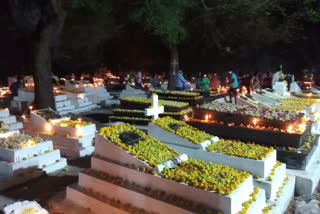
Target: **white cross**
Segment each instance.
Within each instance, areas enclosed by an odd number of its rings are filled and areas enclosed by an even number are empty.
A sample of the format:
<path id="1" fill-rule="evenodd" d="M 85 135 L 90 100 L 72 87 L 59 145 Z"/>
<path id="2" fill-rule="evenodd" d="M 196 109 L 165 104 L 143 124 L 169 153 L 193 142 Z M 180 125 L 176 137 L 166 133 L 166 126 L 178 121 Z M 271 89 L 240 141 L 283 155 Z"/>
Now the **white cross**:
<path id="1" fill-rule="evenodd" d="M 145 111 L 145 115 L 148 116 L 153 116 L 151 117 L 155 120 L 158 119 L 159 114 L 165 113 L 164 112 L 164 106 L 160 106 L 159 108 L 158 101 L 158 95 L 154 94 L 156 95 L 152 95 L 152 106 L 154 107 L 150 108 L 146 108 Z"/>

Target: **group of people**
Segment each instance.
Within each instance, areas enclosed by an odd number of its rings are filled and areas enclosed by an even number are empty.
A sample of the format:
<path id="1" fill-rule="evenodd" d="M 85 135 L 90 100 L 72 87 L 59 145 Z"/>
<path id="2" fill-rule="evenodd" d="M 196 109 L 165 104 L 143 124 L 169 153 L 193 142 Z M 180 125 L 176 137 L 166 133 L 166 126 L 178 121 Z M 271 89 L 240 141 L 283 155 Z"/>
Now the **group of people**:
<path id="1" fill-rule="evenodd" d="M 254 89 L 261 89 L 261 77 L 263 74 L 254 73 L 246 74 L 238 76 L 231 68 L 229 71 L 225 73 L 221 73 L 220 78 L 217 73 L 210 74 L 208 75 L 199 73 L 198 77 L 192 79 L 195 79 L 195 83 L 196 89 L 201 89 L 205 91 L 209 91 L 210 89 L 214 89 L 218 90 L 219 86 L 224 87 L 228 87 L 229 89 L 230 102 L 232 102 L 232 97 L 234 97 L 236 103 L 236 96 L 238 92 L 242 89 L 242 86 L 245 86 L 248 92 L 249 97 Z M 180 69 L 176 76 L 175 86 L 177 90 L 185 90 L 190 88 L 188 81 L 184 78 L 183 73 Z"/>

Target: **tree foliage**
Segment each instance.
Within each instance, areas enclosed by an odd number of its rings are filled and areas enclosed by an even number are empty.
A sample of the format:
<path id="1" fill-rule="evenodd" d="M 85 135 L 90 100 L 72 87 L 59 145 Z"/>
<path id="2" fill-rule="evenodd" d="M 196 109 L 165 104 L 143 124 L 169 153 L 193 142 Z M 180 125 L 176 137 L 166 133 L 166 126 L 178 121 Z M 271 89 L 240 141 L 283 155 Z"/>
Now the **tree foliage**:
<path id="1" fill-rule="evenodd" d="M 132 20 L 142 25 L 146 31 L 150 32 L 155 35 L 160 37 L 166 44 L 171 45 L 177 45 L 184 41 L 187 36 L 187 31 L 185 25 L 185 19 L 187 10 L 193 5 L 193 0 L 144 0 L 142 1 L 138 1 L 134 10 L 131 16 Z"/>

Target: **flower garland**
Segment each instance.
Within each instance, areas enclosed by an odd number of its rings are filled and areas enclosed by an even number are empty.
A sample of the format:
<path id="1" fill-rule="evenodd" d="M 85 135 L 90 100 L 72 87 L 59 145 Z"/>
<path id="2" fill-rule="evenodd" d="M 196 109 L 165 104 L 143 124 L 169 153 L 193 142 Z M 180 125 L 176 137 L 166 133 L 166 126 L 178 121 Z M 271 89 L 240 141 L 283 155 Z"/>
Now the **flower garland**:
<path id="1" fill-rule="evenodd" d="M 248 172 L 237 170 L 224 165 L 219 164 L 215 164 L 191 158 L 190 157 L 187 161 L 181 162 L 181 166 L 171 169 L 165 168 L 161 173 L 162 176 L 168 179 L 174 180 L 178 182 L 182 182 L 205 190 L 211 191 L 215 191 L 220 194 L 230 195 L 243 181 L 251 175 Z"/>
<path id="2" fill-rule="evenodd" d="M 168 146 L 164 145 L 164 144 L 132 126 L 128 124 L 121 124 L 117 125 L 106 127 L 100 129 L 100 134 L 105 137 L 111 140 L 111 141 L 127 151 L 141 160 L 147 162 L 151 166 L 155 166 L 168 160 L 169 160 L 178 155 L 178 153 L 174 150 Z M 133 145 L 127 145 L 122 142 L 120 138 L 120 134 L 124 132 L 128 132 L 133 131 L 143 138 L 143 140 L 141 140 L 137 143 Z"/>
<path id="3" fill-rule="evenodd" d="M 135 102 L 140 103 L 151 104 L 152 102 L 150 98 L 141 97 L 137 97 L 133 96 L 131 97 L 123 97 L 119 99 L 122 101 Z M 189 105 L 189 104 L 185 102 L 181 102 L 165 100 L 159 100 L 159 106 L 164 105 L 162 106 L 175 107 L 184 107 Z"/>
<path id="4" fill-rule="evenodd" d="M 75 120 L 62 120 L 56 123 L 53 124 L 55 125 L 65 127 L 70 127 L 74 128 L 78 127 L 82 127 L 93 124 L 90 122 Z"/>
<path id="5" fill-rule="evenodd" d="M 267 157 L 270 153 L 274 151 L 274 147 L 267 147 L 259 145 L 252 143 L 244 143 L 240 141 L 236 140 L 223 139 L 219 139 L 219 141 L 217 142 L 212 142 L 206 149 L 209 151 L 214 151 L 216 152 L 234 156 L 256 160 L 261 160 Z"/>
<path id="6" fill-rule="evenodd" d="M 164 117 L 156 120 L 152 120 L 152 122 L 160 127 L 165 129 L 179 136 L 189 140 L 195 144 L 199 144 L 204 141 L 212 138 L 213 136 L 203 131 L 199 131 L 199 130 L 193 127 L 186 124 L 185 122 L 176 120 L 170 117 Z M 178 124 L 179 126 L 176 131 L 170 128 L 170 124 Z"/>

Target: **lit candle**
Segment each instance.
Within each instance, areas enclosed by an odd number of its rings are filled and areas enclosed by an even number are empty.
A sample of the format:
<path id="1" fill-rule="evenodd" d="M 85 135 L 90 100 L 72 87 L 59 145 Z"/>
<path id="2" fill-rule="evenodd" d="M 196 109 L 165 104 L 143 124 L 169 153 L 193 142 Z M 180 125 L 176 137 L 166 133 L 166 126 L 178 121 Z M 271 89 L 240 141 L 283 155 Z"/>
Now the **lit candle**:
<path id="1" fill-rule="evenodd" d="M 256 125 L 258 121 L 258 119 L 254 118 L 253 121 L 254 126 L 256 129 Z"/>

